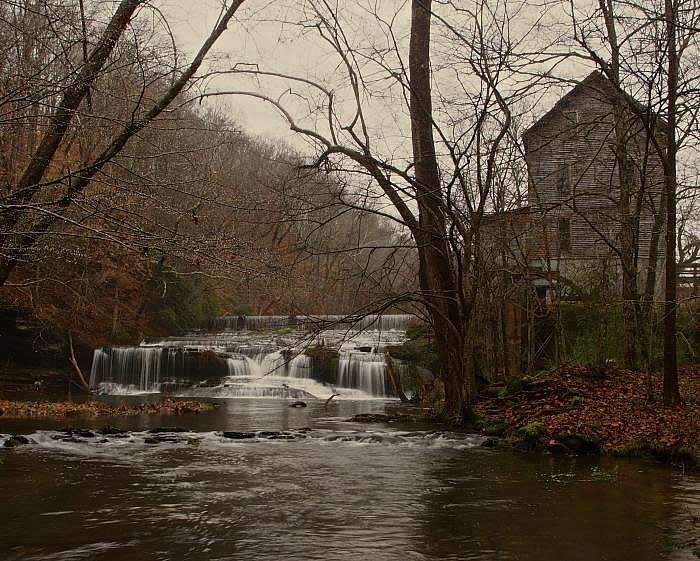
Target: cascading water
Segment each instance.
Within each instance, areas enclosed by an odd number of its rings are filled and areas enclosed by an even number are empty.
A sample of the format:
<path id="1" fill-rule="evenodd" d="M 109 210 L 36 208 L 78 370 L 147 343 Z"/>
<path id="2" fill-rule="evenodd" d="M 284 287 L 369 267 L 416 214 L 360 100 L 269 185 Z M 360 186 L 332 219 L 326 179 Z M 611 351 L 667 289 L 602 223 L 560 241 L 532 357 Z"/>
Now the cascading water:
<path id="1" fill-rule="evenodd" d="M 192 396 L 233 397 L 327 398 L 333 393 L 340 394 L 341 398 L 384 398 L 393 396 L 393 389 L 386 375 L 384 349 L 405 339 L 405 328 L 414 318 L 408 315 L 369 316 L 353 323 L 353 329 L 348 329 L 345 316 L 303 316 L 291 319 L 285 316 L 258 316 L 246 318 L 246 326 L 272 326 L 288 320 L 295 322 L 296 328 L 291 334 L 287 329 L 283 335 L 244 331 L 194 332 L 186 336 L 142 343 L 139 347 L 97 349 L 94 354 L 90 386 L 103 392 L 117 394 L 155 392 Z M 321 331 L 315 329 L 320 324 L 332 327 Z M 218 318 L 224 330 L 226 318 Z"/>
<path id="2" fill-rule="evenodd" d="M 387 384 L 385 356 L 381 354 L 371 352 L 367 353 L 361 352 L 341 352 L 339 356 L 338 381 L 339 386 L 357 388 L 372 396 L 385 397 L 391 391 Z"/>

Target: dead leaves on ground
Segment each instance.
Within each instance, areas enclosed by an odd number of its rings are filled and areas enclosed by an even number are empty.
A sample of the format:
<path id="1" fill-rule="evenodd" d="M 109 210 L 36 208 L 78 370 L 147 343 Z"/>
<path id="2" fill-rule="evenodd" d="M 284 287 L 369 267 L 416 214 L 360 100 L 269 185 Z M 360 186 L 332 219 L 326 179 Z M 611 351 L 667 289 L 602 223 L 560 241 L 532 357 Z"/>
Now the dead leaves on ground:
<path id="1" fill-rule="evenodd" d="M 486 399 L 477 405 L 477 410 L 490 416 L 500 417 L 516 429 L 534 422 L 542 423 L 549 435 L 577 434 L 599 440 L 604 450 L 617 451 L 642 444 L 650 444 L 666 447 L 700 447 L 700 367 L 682 369 L 680 376 L 681 395 L 684 403 L 674 407 L 665 407 L 662 402 L 662 376 L 657 374 L 650 377 L 643 373 L 614 368 L 600 376 L 593 375 L 589 370 L 579 367 L 572 367 L 543 379 L 535 378 L 525 379 L 523 389 L 510 395 Z"/>
<path id="2" fill-rule="evenodd" d="M 213 405 L 195 400 L 180 400 L 166 399 L 155 403 L 147 403 L 131 406 L 124 403 L 118 406 L 114 406 L 95 401 L 81 402 L 64 401 L 58 402 L 36 401 L 37 402 L 0 400 L 0 414 L 9 417 L 72 417 L 83 416 L 92 417 L 125 416 L 144 414 L 174 415 L 188 413 L 196 413 L 213 409 Z"/>

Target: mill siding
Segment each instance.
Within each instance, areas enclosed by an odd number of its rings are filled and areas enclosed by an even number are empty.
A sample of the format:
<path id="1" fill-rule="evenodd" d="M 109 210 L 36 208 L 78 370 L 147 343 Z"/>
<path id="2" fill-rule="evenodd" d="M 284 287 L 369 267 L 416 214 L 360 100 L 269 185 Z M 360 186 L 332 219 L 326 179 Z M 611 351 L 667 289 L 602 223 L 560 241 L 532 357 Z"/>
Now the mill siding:
<path id="1" fill-rule="evenodd" d="M 530 213 L 530 234 L 529 253 L 531 259 L 546 258 L 558 260 L 615 257 L 620 244 L 620 192 L 615 153 L 615 129 L 612 98 L 617 95 L 610 82 L 596 71 L 576 86 L 523 135 L 529 177 L 528 194 Z M 662 167 L 653 147 L 646 147 L 646 135 L 642 121 L 626 106 L 624 124 L 629 140 L 627 149 L 634 163 L 636 195 L 643 184 L 645 194 L 639 227 L 639 263 L 648 259 L 655 213 L 659 211 L 663 181 Z M 624 96 L 626 104 L 635 102 Z M 659 245 L 660 255 L 664 249 Z"/>

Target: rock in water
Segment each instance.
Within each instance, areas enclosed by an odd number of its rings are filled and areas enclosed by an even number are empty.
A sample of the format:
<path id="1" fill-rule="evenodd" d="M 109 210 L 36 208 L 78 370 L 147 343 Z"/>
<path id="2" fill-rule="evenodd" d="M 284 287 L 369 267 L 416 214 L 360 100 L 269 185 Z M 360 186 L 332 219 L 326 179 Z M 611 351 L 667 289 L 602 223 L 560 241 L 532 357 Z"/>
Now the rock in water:
<path id="1" fill-rule="evenodd" d="M 349 421 L 353 422 L 368 423 L 383 423 L 391 421 L 392 417 L 388 415 L 380 413 L 363 413 L 354 415 Z"/>
<path id="2" fill-rule="evenodd" d="M 305 402 L 301 401 L 296 401 L 290 404 L 289 403 L 289 407 L 296 408 L 303 408 L 307 407 L 307 404 Z"/>
<path id="3" fill-rule="evenodd" d="M 12 435 L 9 439 L 5 441 L 3 446 L 8 448 L 15 447 L 22 445 L 29 444 L 30 440 L 26 437 L 21 435 Z"/>
<path id="4" fill-rule="evenodd" d="M 256 434 L 253 432 L 228 431 L 224 431 L 222 434 L 225 438 L 238 440 L 241 439 L 246 439 L 255 438 Z"/>

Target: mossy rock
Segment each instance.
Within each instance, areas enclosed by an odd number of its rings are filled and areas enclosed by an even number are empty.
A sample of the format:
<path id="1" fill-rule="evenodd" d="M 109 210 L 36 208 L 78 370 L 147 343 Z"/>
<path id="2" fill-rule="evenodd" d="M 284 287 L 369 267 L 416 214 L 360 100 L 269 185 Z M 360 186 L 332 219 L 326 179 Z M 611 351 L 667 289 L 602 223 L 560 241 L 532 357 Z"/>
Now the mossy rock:
<path id="1" fill-rule="evenodd" d="M 490 437 L 500 437 L 507 433 L 510 429 L 510 425 L 506 421 L 502 420 L 491 420 L 493 421 L 488 421 L 483 424 L 481 429 L 483 434 Z"/>
<path id="2" fill-rule="evenodd" d="M 652 443 L 639 443 L 624 449 L 617 453 L 629 457 L 650 457 L 663 462 L 674 462 L 696 466 L 700 465 L 700 448 L 696 447 L 682 446 L 669 446 L 651 442 Z"/>
<path id="3" fill-rule="evenodd" d="M 305 349 L 304 354 L 311 359 L 311 367 L 312 377 L 325 384 L 333 384 L 337 381 L 337 377 L 339 358 L 338 350 L 332 348 L 320 346 L 313 346 Z"/>
<path id="4" fill-rule="evenodd" d="M 545 427 L 540 421 L 533 421 L 521 427 L 516 431 L 511 433 L 512 440 L 515 447 L 522 448 L 531 451 L 545 448 L 547 440 L 547 432 Z"/>

